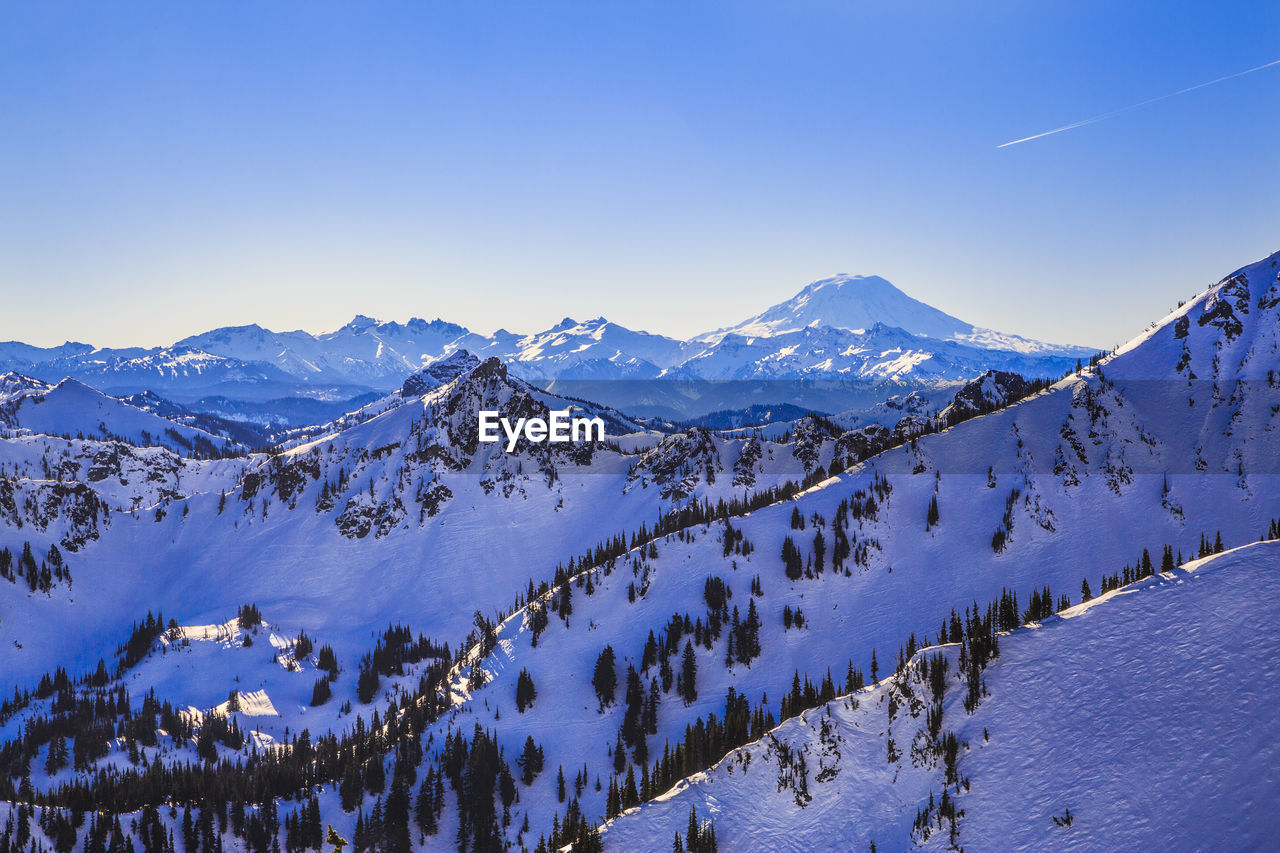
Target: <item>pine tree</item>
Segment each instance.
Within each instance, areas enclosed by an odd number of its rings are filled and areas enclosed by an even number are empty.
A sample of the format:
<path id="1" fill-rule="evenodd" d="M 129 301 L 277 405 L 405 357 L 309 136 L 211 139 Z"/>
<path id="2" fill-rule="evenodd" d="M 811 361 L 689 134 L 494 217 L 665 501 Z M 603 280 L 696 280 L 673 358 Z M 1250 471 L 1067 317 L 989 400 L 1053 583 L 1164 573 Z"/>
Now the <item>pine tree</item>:
<path id="1" fill-rule="evenodd" d="M 397 768 L 384 810 L 383 823 L 384 850 L 388 853 L 407 853 L 411 850 L 410 829 L 410 801 L 407 774 Z"/>
<path id="2" fill-rule="evenodd" d="M 799 580 L 803 575 L 804 564 L 803 558 L 791 537 L 786 536 L 782 546 L 781 558 L 783 562 L 786 576 L 793 581 Z"/>
<path id="3" fill-rule="evenodd" d="M 697 665 L 696 656 L 691 642 L 687 640 L 682 659 L 681 673 L 678 679 L 678 694 L 683 698 L 685 705 L 691 704 L 697 700 L 696 677 Z"/>
<path id="4" fill-rule="evenodd" d="M 522 713 L 532 706 L 537 694 L 533 680 L 527 669 L 523 669 L 517 678 L 516 695 L 516 703 L 518 711 Z"/>
<path id="5" fill-rule="evenodd" d="M 518 766 L 522 769 L 522 781 L 525 786 L 530 786 L 543 769 L 544 757 L 542 748 L 536 744 L 531 736 L 527 736 L 523 750 L 517 761 Z"/>
<path id="6" fill-rule="evenodd" d="M 607 645 L 597 658 L 592 677 L 592 684 L 601 707 L 611 704 L 614 700 L 617 683 L 615 667 L 615 654 L 611 646 Z"/>
<path id="7" fill-rule="evenodd" d="M 371 793 L 379 794 L 384 790 L 386 777 L 385 771 L 381 757 L 376 756 L 368 762 L 364 775 L 365 788 Z"/>
<path id="8" fill-rule="evenodd" d="M 754 599 L 749 599 L 748 610 L 746 618 L 739 627 L 738 650 L 738 660 L 743 663 L 748 664 L 761 654 L 759 638 L 761 623 Z"/>
<path id="9" fill-rule="evenodd" d="M 638 674 L 633 666 L 629 666 L 626 681 L 626 686 L 624 699 L 626 706 L 622 723 L 621 732 L 624 742 L 633 746 L 639 741 L 643 739 L 643 727 L 641 721 L 644 710 L 645 693 Z"/>
<path id="10" fill-rule="evenodd" d="M 626 752 L 621 729 L 617 734 L 616 742 L 613 748 L 613 766 L 615 774 L 621 774 L 626 766 Z"/>
<path id="11" fill-rule="evenodd" d="M 415 820 L 421 833 L 428 836 L 433 836 L 438 832 L 437 809 L 435 798 L 435 768 L 431 765 L 420 787 L 415 806 Z"/>
<path id="12" fill-rule="evenodd" d="M 572 614 L 572 584 L 570 580 L 566 578 L 560 588 L 559 603 L 559 614 L 563 620 L 568 621 L 568 616 Z"/>

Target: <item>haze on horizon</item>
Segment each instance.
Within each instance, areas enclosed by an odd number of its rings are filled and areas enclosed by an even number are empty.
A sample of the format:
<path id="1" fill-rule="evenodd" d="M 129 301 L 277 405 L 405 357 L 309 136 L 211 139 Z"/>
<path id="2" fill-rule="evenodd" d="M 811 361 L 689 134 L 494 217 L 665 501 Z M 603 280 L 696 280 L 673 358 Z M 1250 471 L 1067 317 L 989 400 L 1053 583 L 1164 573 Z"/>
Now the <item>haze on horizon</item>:
<path id="1" fill-rule="evenodd" d="M 10 5 L 0 11 L 0 286 L 0 337 L 48 346 L 75 339 L 101 346 L 162 345 L 217 326 L 255 323 L 277 330 L 333 331 L 359 313 L 387 320 L 440 317 L 478 331 L 546 329 L 567 314 L 683 338 L 728 324 L 790 297 L 808 282 L 840 272 L 882 275 L 906 293 L 968 322 L 1041 340 L 1106 347 L 1126 340 L 1177 303 L 1234 269 L 1280 248 L 1279 75 L 1263 71 L 1012 149 L 994 146 L 1080 115 L 1095 115 L 1274 59 L 1280 9 L 1273 4 L 1112 4 L 930 6 L 925 14 L 858 4 L 701 3 L 636 7 L 558 3 L 320 5 L 293 1 L 192 6 L 155 3 Z"/>

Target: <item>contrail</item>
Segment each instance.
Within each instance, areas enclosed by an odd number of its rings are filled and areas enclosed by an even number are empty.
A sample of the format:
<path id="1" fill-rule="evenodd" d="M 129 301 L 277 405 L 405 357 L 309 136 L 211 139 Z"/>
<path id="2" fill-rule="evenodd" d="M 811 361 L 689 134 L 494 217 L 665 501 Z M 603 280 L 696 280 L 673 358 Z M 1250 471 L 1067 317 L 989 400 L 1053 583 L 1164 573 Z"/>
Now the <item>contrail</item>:
<path id="1" fill-rule="evenodd" d="M 1185 88 L 1171 93 L 1152 98 L 1054 129 L 998 145 L 997 148 L 1003 148 L 1095 123 L 1129 111 L 1193 91 L 1272 67 L 1280 64 L 1280 58 L 1268 63 Z"/>

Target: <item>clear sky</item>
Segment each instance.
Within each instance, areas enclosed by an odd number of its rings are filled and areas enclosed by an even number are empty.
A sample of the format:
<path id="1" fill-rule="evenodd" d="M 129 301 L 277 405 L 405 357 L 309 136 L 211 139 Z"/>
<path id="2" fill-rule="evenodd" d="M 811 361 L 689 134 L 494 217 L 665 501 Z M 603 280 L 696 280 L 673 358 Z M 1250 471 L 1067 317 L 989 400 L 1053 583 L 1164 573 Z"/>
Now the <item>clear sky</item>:
<path id="1" fill-rule="evenodd" d="M 999 150 L 997 145 L 1280 58 L 1280 5 L 1273 2 L 724 2 L 246 2 L 23 2 L 0 4 L 0 338 L 50 345 L 71 338 L 101 345 L 162 344 L 214 326 L 255 322 L 277 329 L 333 330 L 359 312 L 386 319 L 441 316 L 480 331 L 543 329 L 567 314 L 682 336 L 735 322 L 834 272 L 881 274 L 912 295 L 973 323 L 1047 340 L 1110 347 L 1231 270 L 1280 248 L 1280 65 L 1073 130 Z"/>

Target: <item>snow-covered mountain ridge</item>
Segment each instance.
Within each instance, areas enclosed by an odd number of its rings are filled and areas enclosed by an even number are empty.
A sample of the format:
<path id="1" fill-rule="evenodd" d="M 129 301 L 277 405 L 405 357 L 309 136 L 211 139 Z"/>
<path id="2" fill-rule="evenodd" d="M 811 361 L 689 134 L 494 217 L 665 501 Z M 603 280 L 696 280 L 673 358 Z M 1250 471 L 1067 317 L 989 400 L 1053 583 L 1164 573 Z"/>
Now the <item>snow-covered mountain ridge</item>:
<path id="1" fill-rule="evenodd" d="M 1127 835 L 1085 772 L 1101 754 L 1085 750 L 1075 773 L 1036 775 L 1018 756 L 1041 749 L 1050 725 L 1015 723 L 1055 708 L 1022 681 L 1047 689 L 1044 660 L 1078 660 L 1103 670 L 1087 689 L 1111 691 L 1101 721 L 1143 721 L 1123 730 L 1139 745 L 1159 742 L 1108 661 L 1146 655 L 1153 686 L 1216 663 L 1221 690 L 1235 671 L 1267 684 L 1271 657 L 1232 658 L 1234 618 L 1190 633 L 1224 632 L 1204 657 L 1188 656 L 1161 612 L 1136 618 L 1155 646 L 1111 623 L 1038 657 L 1033 643 L 1144 595 L 1117 596 L 1056 628 L 1053 611 L 1116 587 L 1202 584 L 1176 567 L 1206 552 L 1280 535 L 1280 437 L 1275 428 L 1280 345 L 1279 258 L 1271 257 L 1229 276 L 1127 347 L 1046 388 L 1005 372 L 985 372 L 939 408 L 900 400 L 891 426 L 812 417 L 760 430 L 650 432 L 618 412 L 609 443 L 567 452 L 536 445 L 490 454 L 467 428 L 480 406 L 516 413 L 575 404 L 522 380 L 504 362 L 458 354 L 383 399 L 280 452 L 229 460 L 184 460 L 166 475 L 158 459 L 102 478 L 112 496 L 63 464 L 128 444 L 27 435 L 0 443 L 0 469 L 20 509 L 37 490 L 81 486 L 98 496 L 111 521 L 62 558 L 74 579 L 31 588 L 0 581 L 0 670 L 31 695 L 0 724 L 7 756 L 31 776 L 29 797 L 112 796 L 141 809 L 148 779 L 176 781 L 183 763 L 197 760 L 233 788 L 252 781 L 273 798 L 219 832 L 224 844 L 259 848 L 254 822 L 315 814 L 359 848 L 492 850 L 574 842 L 576 851 L 598 849 L 591 825 L 676 789 L 673 798 L 620 817 L 601 837 L 606 850 L 669 849 L 706 777 L 717 790 L 695 804 L 729 849 L 755 828 L 777 847 L 806 847 L 824 832 L 880 848 L 985 846 L 1004 832 L 1028 849 L 1078 837 L 1080 850 L 1116 838 L 1179 847 L 1158 821 Z M 46 718 L 81 733 L 74 709 L 103 689 L 129 712 L 112 711 L 112 737 L 85 733 L 85 763 L 60 765 Z M 0 524 L 0 547 L 50 560 L 71 517 L 51 512 L 45 528 Z M 1032 796 L 1035 826 L 1009 831 L 1000 771 L 1013 761 Z M 176 620 L 176 642 L 144 631 L 130 667 L 115 649 L 149 610 Z M 1267 755 L 1269 724 L 1231 735 L 1230 756 Z M 940 688 L 909 659 L 945 637 Z M 282 849 L 319 846 L 297 823 L 275 827 Z M 1226 607 L 1215 593 L 1175 612 L 1192 621 Z M 231 621 L 248 601 L 260 606 L 266 627 Z M 145 707 L 151 688 L 192 722 Z M 998 758 L 984 764 L 973 746 L 985 727 Z M 907 674 L 861 694 L 858 687 L 900 668 Z M 860 702 L 844 711 L 827 701 L 848 691 Z M 89 679 L 61 687 L 54 666 Z M 156 818 L 181 837 L 182 812 Z M 1165 796 L 1171 779 L 1185 764 L 1162 764 Z M 542 772 L 518 762 L 533 744 Z M 1252 553 L 1273 561 L 1270 544 L 1218 557 Z M 1028 619 L 1042 628 L 1003 634 Z M 269 773 L 253 746 L 273 755 Z M 9 770 L 15 798 L 22 774 Z"/>
<path id="2" fill-rule="evenodd" d="M 209 457 L 245 452 L 245 446 L 223 434 L 216 434 L 191 423 L 183 423 L 181 418 L 153 413 L 163 401 L 153 397 L 130 402 L 111 397 L 74 379 L 66 379 L 54 386 L 19 374 L 0 374 L 0 428 L 37 434 L 75 436 L 80 438 L 117 439 L 139 446 L 164 446 L 181 454 Z"/>
<path id="3" fill-rule="evenodd" d="M 461 349 L 505 361 L 518 376 L 534 382 L 610 383 L 627 380 L 642 384 L 592 387 L 591 397 L 642 414 L 696 416 L 712 409 L 692 410 L 694 394 L 672 392 L 669 381 L 699 382 L 837 379 L 867 385 L 875 403 L 897 390 L 967 380 L 987 369 L 1008 370 L 1035 377 L 1058 376 L 1091 351 L 1079 347 L 1053 346 L 974 327 L 908 297 L 881 278 L 840 276 L 811 284 L 795 297 L 739 324 L 684 341 L 630 329 L 602 318 L 581 322 L 567 318 L 546 331 L 523 335 L 501 330 L 486 336 L 442 320 L 381 323 L 363 315 L 331 333 L 274 332 L 255 325 L 222 328 L 183 339 L 169 348 L 101 350 L 75 343 L 45 350 L 18 343 L 0 344 L 0 367 L 54 382 L 70 376 L 113 394 L 152 391 L 186 404 L 214 395 L 257 401 L 294 394 L 350 397 L 370 389 L 389 391 L 422 367 Z M 793 403 L 822 408 L 801 390 L 766 387 L 771 398 L 740 403 Z"/>

